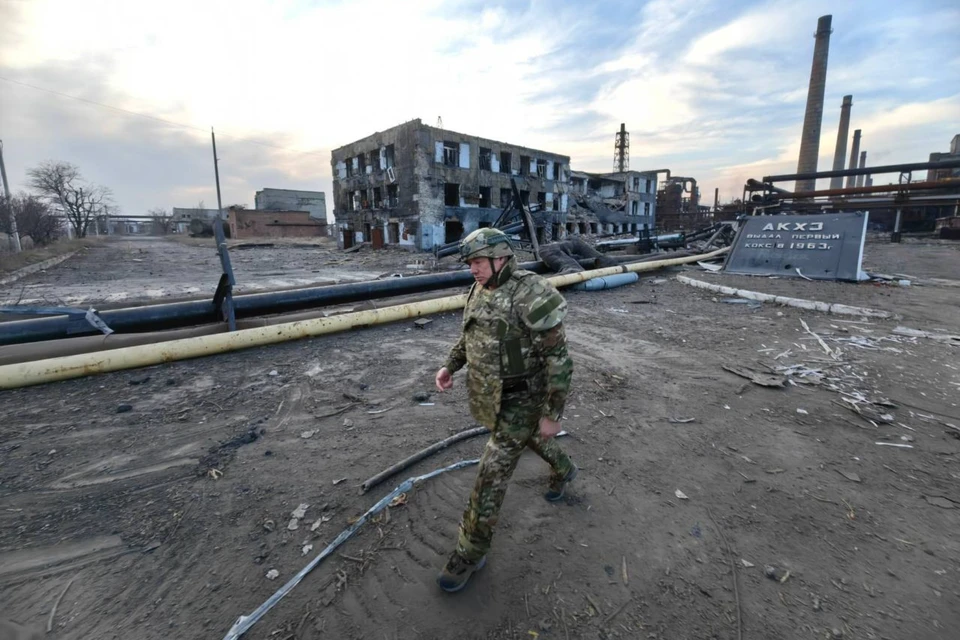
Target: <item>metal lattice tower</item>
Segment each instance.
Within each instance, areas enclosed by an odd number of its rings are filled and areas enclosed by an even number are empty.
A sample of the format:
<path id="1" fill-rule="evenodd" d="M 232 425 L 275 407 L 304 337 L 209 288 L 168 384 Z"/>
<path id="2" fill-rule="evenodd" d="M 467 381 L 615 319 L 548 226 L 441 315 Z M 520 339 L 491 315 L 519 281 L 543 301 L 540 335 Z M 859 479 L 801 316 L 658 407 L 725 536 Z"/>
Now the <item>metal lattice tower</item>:
<path id="1" fill-rule="evenodd" d="M 624 172 L 629 170 L 629 134 L 625 129 L 625 123 L 621 123 L 620 130 L 617 132 L 615 140 L 615 151 L 613 167 L 615 172 Z"/>

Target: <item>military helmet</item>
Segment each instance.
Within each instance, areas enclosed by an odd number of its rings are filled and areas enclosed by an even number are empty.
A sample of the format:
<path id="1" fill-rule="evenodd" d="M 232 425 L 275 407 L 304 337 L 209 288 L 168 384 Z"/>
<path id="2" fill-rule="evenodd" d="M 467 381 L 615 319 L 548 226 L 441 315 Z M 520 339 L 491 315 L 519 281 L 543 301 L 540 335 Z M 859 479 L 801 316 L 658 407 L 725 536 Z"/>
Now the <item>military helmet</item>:
<path id="1" fill-rule="evenodd" d="M 510 257 L 514 255 L 512 247 L 508 236 L 498 229 L 492 228 L 480 228 L 467 235 L 460 243 L 459 248 L 462 261 L 480 257 L 496 258 L 503 257 Z"/>

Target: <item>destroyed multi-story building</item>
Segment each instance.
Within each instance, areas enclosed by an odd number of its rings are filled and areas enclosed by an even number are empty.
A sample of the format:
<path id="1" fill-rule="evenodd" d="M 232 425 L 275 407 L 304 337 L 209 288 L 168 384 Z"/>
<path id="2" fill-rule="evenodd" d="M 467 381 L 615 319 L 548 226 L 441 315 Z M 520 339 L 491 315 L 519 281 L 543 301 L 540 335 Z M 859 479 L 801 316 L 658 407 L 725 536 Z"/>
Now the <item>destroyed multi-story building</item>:
<path id="1" fill-rule="evenodd" d="M 601 174 L 571 171 L 569 189 L 571 205 L 565 224 L 567 234 L 613 235 L 649 231 L 655 229 L 657 198 L 657 176 L 655 172 L 630 171 Z"/>
<path id="2" fill-rule="evenodd" d="M 429 126 L 416 119 L 336 149 L 332 153 L 334 212 L 341 245 L 348 246 L 361 241 L 412 246 L 426 250 L 445 243 L 455 241 L 476 228 L 493 225 L 512 196 L 511 180 L 515 178 L 524 205 L 537 205 L 541 237 L 545 237 L 562 222 L 568 203 L 565 187 L 569 172 L 569 156 L 496 141 Z"/>
<path id="3" fill-rule="evenodd" d="M 532 212 L 540 242 L 560 239 L 569 234 L 636 232 L 645 224 L 654 227 L 656 175 L 630 171 L 620 174 L 593 174 L 571 173 L 569 156 L 427 126 L 416 119 L 333 150 L 332 154 L 334 210 L 340 246 L 350 246 L 358 242 L 404 245 L 424 250 L 457 240 L 474 229 L 493 225 L 513 197 L 512 182 L 516 181 L 521 202 Z"/>

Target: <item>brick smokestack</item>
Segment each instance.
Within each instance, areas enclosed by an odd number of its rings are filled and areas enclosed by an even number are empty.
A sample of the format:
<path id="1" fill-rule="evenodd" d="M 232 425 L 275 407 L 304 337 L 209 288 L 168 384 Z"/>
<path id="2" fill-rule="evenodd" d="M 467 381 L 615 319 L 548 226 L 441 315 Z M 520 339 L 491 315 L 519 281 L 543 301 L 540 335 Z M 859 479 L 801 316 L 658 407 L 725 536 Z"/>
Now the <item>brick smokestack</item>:
<path id="1" fill-rule="evenodd" d="M 857 129 L 854 133 L 849 163 L 848 169 L 856 169 L 859 151 L 861 136 L 861 130 Z M 856 180 L 855 176 L 847 176 L 845 188 L 852 188 L 856 185 Z"/>
<path id="2" fill-rule="evenodd" d="M 864 170 L 866 164 L 867 151 L 861 151 L 860 155 L 859 168 Z M 859 187 L 864 186 L 865 180 L 864 181 L 865 176 L 861 175 L 856 176 L 856 186 Z"/>
<path id="3" fill-rule="evenodd" d="M 816 172 L 819 152 L 819 144 L 822 121 L 823 108 L 832 17 L 830 14 L 819 18 L 817 31 L 815 35 L 815 45 L 799 154 L 797 173 Z M 815 180 L 797 180 L 794 191 L 810 191 L 815 189 Z"/>
<path id="4" fill-rule="evenodd" d="M 835 154 L 832 169 L 834 171 L 843 170 L 846 153 L 846 147 L 849 131 L 850 116 L 852 104 L 852 95 L 843 96 L 841 111 Z M 830 189 L 838 189 L 843 187 L 843 177 L 835 177 L 831 178 Z"/>

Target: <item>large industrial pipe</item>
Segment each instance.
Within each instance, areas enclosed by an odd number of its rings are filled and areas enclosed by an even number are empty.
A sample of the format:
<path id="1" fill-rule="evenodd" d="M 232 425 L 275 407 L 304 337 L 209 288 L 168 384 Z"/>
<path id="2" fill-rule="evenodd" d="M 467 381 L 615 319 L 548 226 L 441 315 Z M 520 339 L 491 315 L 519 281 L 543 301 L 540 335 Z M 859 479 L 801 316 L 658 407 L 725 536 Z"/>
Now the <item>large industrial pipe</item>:
<path id="1" fill-rule="evenodd" d="M 789 174 L 766 176 L 761 180 L 768 183 L 773 182 L 793 181 L 800 179 L 812 179 L 831 178 L 836 175 L 843 176 L 853 176 L 865 174 L 878 175 L 892 173 L 902 173 L 920 170 L 931 170 L 960 168 L 960 157 L 951 159 L 934 162 L 907 163 L 894 165 L 876 166 L 863 169 L 853 168 L 841 171 L 830 171 L 807 174 Z M 848 186 L 854 186 L 848 182 Z"/>
<path id="2" fill-rule="evenodd" d="M 907 192 L 927 190 L 956 189 L 959 184 L 945 181 L 938 182 L 925 182 L 879 185 L 868 187 L 832 189 L 797 193 L 783 192 L 775 194 L 781 199 L 801 199 L 831 196 L 857 195 L 890 192 Z"/>
<path id="3" fill-rule="evenodd" d="M 826 15 L 819 18 L 815 39 L 815 44 L 802 132 L 801 137 L 797 173 L 816 172 L 819 153 L 819 146 L 822 120 L 832 16 Z M 795 191 L 808 191 L 815 189 L 815 181 L 799 178 L 795 186 Z"/>
<path id="4" fill-rule="evenodd" d="M 857 170 L 857 165 L 861 136 L 861 129 L 856 129 L 854 133 L 849 163 L 849 170 Z M 856 174 L 847 174 L 846 188 L 852 188 L 856 187 Z M 837 176 L 831 176 L 834 177 L 844 177 L 841 175 Z M 835 170 L 834 173 L 840 173 Z"/>
<path id="5" fill-rule="evenodd" d="M 834 159 L 832 167 L 833 171 L 838 171 L 843 169 L 846 155 L 846 146 L 849 133 L 849 129 L 852 101 L 852 95 L 848 95 L 843 97 L 836 145 Z M 830 183 L 830 189 L 838 189 L 843 187 L 843 179 L 839 176 L 835 176 Z"/>
<path id="6" fill-rule="evenodd" d="M 303 338 L 323 335 L 462 308 L 466 300 L 466 294 L 461 294 L 422 302 L 400 305 L 266 327 L 243 330 L 141 346 L 129 347 L 114 350 L 0 366 L 0 389 L 11 389 L 96 374 L 148 366 Z M 624 265 L 585 272 L 554 276 L 548 279 L 554 286 L 563 287 L 594 278 L 629 272 L 643 272 L 715 258 L 728 252 L 728 247 L 707 254 L 649 262 Z"/>

